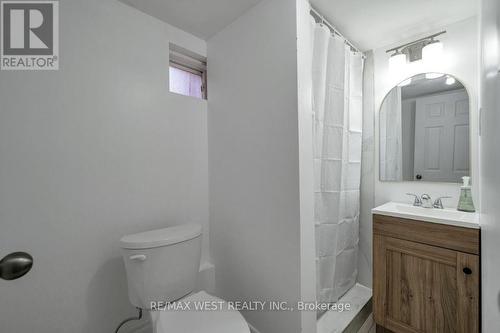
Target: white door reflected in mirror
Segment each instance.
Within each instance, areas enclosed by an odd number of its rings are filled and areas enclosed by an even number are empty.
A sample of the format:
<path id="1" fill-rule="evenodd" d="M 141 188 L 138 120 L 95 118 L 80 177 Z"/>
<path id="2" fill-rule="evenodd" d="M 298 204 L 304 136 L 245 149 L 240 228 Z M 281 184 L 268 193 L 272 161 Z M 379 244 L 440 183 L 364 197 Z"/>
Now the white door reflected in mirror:
<path id="1" fill-rule="evenodd" d="M 383 102 L 380 111 L 380 135 L 379 139 L 380 155 L 380 181 L 421 181 L 444 182 L 460 182 L 461 177 L 470 175 L 469 96 L 464 86 L 453 76 L 440 73 L 424 73 L 405 80 L 403 84 L 399 84 L 390 91 Z"/>

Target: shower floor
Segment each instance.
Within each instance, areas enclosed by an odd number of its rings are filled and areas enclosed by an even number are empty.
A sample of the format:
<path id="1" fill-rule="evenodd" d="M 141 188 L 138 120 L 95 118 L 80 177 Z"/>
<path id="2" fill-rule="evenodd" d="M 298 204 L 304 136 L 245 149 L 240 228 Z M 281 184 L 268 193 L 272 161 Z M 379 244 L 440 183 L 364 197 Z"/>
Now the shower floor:
<path id="1" fill-rule="evenodd" d="M 365 305 L 371 300 L 372 294 L 372 289 L 366 287 L 358 283 L 348 291 L 343 297 L 339 299 L 338 303 L 350 304 L 350 310 L 341 312 L 335 311 L 327 311 L 317 320 L 317 333 L 333 333 L 352 332 L 351 327 L 354 325 L 350 325 L 357 316 L 362 310 L 367 311 Z M 364 323 L 367 316 L 363 316 L 363 318 L 359 318 L 361 321 L 357 327 L 361 327 Z M 369 309 L 371 313 L 371 306 Z"/>

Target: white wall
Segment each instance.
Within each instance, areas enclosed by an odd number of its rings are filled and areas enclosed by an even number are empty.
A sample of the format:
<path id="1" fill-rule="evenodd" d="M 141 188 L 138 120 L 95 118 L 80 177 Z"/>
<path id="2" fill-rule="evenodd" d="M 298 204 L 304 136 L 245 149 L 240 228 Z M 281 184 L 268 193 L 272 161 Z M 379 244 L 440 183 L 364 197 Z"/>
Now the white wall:
<path id="1" fill-rule="evenodd" d="M 301 227 L 300 222 L 302 206 L 299 180 L 303 165 L 299 165 L 299 158 L 305 162 L 299 151 L 299 132 L 297 33 L 297 2 L 287 0 L 264 0 L 208 41 L 209 83 L 209 112 L 208 121 L 209 143 L 211 248 L 216 270 L 216 288 L 221 296 L 229 300 L 260 300 L 289 301 L 291 306 L 300 299 L 304 291 L 314 289 L 314 274 L 311 288 L 301 285 Z M 258 312 L 243 312 L 249 322 L 262 333 L 301 333 L 302 314 L 298 312 L 269 311 Z M 314 250 L 311 229 L 310 257 Z M 302 332 L 311 332 L 314 328 L 302 327 Z"/>
<path id="2" fill-rule="evenodd" d="M 419 182 L 383 182 L 379 181 L 378 144 L 378 111 L 386 94 L 398 83 L 409 77 L 419 73 L 431 71 L 448 73 L 456 77 L 464 84 L 468 91 L 471 105 L 470 111 L 471 117 L 471 161 L 474 202 L 479 208 L 479 189 L 478 185 L 479 173 L 478 126 L 478 41 L 477 18 L 471 18 L 442 28 L 448 32 L 439 38 L 444 46 L 445 60 L 440 64 L 425 65 L 421 64 L 407 66 L 407 70 L 396 73 L 389 72 L 388 60 L 389 56 L 385 50 L 407 42 L 406 40 L 374 50 L 375 62 L 375 114 L 376 120 L 375 129 L 376 155 L 375 172 L 375 205 L 379 205 L 388 201 L 413 202 L 404 193 L 413 192 L 418 194 L 427 193 L 433 197 L 446 195 L 454 197 L 443 201 L 445 206 L 456 208 L 459 196 L 459 184 Z M 421 36 L 416 36 L 407 41 L 414 40 Z M 423 36 L 434 32 L 430 31 Z"/>
<path id="3" fill-rule="evenodd" d="M 483 0 L 481 18 L 481 68 L 480 79 L 481 89 L 480 104 L 482 109 L 481 134 L 481 162 L 482 172 L 481 187 L 482 197 L 481 208 L 482 282 L 482 331 L 486 333 L 498 332 L 500 325 L 500 261 L 497 256 L 500 251 L 500 207 L 499 203 L 500 175 L 500 155 L 498 145 L 500 141 L 500 81 L 498 73 L 500 66 L 500 32 L 500 3 L 496 0 Z"/>
<path id="4" fill-rule="evenodd" d="M 34 268 L 27 276 L 15 281 L 0 281 L 0 331 L 12 333 L 40 332 L 111 333 L 121 320 L 136 313 L 128 301 L 124 268 L 120 254 L 118 240 L 125 234 L 187 222 L 201 223 L 208 232 L 207 109 L 206 102 L 175 95 L 168 93 L 168 42 L 172 41 L 199 53 L 206 53 L 204 42 L 114 0 L 60 1 L 60 70 L 55 72 L 0 72 L 0 258 L 13 250 L 29 251 L 35 258 Z M 208 238 L 206 234 L 204 241 L 204 259 L 208 259 Z"/>
<path id="5" fill-rule="evenodd" d="M 375 129 L 374 122 L 375 122 L 374 115 L 375 110 L 374 97 L 374 60 L 373 51 L 365 52 L 366 59 L 364 64 L 363 83 L 363 123 L 362 146 L 361 188 L 360 199 L 360 216 L 358 270 L 358 282 L 371 288 L 372 282 L 372 240 L 373 236 L 372 227 L 371 209 L 374 207 L 375 159 L 374 150 L 375 140 L 374 133 Z"/>
<path id="6" fill-rule="evenodd" d="M 313 124 L 312 95 L 312 55 L 313 33 L 311 24 L 310 5 L 307 0 L 296 0 L 297 6 L 297 50 L 298 116 L 299 166 L 300 214 L 300 266 L 301 300 L 308 302 L 316 301 L 316 256 L 314 210 L 314 194 L 313 147 Z M 303 311 L 301 315 L 303 333 L 316 333 L 316 311 Z"/>

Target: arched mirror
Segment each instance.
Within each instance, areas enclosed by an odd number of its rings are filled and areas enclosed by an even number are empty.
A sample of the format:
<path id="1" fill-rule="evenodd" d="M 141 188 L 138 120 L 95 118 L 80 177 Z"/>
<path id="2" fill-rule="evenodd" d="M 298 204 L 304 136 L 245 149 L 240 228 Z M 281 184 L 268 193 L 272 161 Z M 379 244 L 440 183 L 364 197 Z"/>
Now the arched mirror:
<path id="1" fill-rule="evenodd" d="M 393 88 L 387 95 L 382 104 L 379 115 L 379 168 L 381 181 L 419 181 L 442 182 L 461 182 L 461 177 L 470 175 L 469 96 L 463 84 L 457 79 L 451 75 L 439 73 L 427 73 L 414 76 L 402 82 Z"/>

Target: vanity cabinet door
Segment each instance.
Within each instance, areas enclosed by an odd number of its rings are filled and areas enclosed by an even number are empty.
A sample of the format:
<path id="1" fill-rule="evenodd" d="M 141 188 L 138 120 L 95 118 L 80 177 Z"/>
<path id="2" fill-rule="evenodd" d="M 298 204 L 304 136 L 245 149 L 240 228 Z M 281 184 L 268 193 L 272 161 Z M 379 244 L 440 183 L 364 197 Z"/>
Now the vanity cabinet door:
<path id="1" fill-rule="evenodd" d="M 478 315 L 479 279 L 479 256 L 443 248 L 375 234 L 374 239 L 374 315 L 376 323 L 394 332 L 403 333 L 430 332 L 437 333 L 474 333 L 479 331 Z"/>

